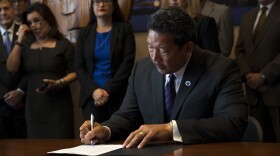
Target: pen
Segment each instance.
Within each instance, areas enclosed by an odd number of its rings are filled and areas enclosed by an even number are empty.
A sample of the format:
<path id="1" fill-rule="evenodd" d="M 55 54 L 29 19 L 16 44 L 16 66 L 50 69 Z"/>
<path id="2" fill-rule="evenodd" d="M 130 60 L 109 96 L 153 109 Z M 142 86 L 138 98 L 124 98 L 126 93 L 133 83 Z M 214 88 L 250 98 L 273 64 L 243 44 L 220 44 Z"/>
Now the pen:
<path id="1" fill-rule="evenodd" d="M 90 122 L 91 130 L 93 130 L 94 126 L 94 116 L 95 115 L 91 114 L 91 121 Z M 93 144 L 92 140 L 91 139 L 91 144 Z"/>

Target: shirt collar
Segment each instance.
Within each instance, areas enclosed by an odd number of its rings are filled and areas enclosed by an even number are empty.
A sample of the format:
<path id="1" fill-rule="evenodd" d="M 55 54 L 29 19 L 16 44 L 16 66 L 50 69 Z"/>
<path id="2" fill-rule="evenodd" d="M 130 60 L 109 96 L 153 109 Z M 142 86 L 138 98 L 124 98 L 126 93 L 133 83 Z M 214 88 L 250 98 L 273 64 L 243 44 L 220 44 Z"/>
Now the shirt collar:
<path id="1" fill-rule="evenodd" d="M 269 11 L 270 11 L 276 1 L 276 0 L 273 1 L 273 2 L 267 5 L 266 6 Z M 260 4 L 260 8 L 264 7 L 264 5 Z"/>
<path id="2" fill-rule="evenodd" d="M 1 34 L 4 35 L 5 32 L 7 31 L 12 34 L 13 34 L 14 28 L 14 22 L 11 27 L 7 30 L 5 29 L 1 26 L 0 27 Z"/>
<path id="3" fill-rule="evenodd" d="M 181 80 L 185 71 L 186 68 L 192 55 L 192 53 L 191 53 L 189 58 L 183 67 L 176 72 L 172 74 L 176 75 L 175 76 L 177 80 Z M 166 80 L 169 80 L 169 78 L 168 78 L 170 74 L 166 74 L 165 76 Z"/>

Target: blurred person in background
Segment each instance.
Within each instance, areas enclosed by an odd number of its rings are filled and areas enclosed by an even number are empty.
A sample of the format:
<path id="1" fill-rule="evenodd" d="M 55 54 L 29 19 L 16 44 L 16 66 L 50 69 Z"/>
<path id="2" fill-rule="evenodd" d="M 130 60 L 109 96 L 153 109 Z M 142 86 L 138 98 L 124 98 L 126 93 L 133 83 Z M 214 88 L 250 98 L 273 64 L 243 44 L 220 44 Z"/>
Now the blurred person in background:
<path id="1" fill-rule="evenodd" d="M 231 52 L 233 44 L 234 35 L 233 34 L 233 28 L 234 26 L 232 13 L 231 8 L 225 5 L 217 4 L 209 0 L 200 0 L 201 6 L 201 14 L 212 17 L 215 19 L 218 31 L 219 43 L 222 55 L 227 56 L 229 56 Z"/>
<path id="2" fill-rule="evenodd" d="M 245 84 L 245 89 L 248 102 L 250 115 L 256 118 L 262 126 L 263 130 L 263 142 L 280 142 L 280 28 L 280 0 L 258 0 L 259 6 L 246 13 L 243 17 L 241 22 L 238 39 L 235 50 L 236 58 L 239 64 L 241 70 L 242 78 Z"/>
<path id="3" fill-rule="evenodd" d="M 69 87 L 69 84 L 77 78 L 73 68 L 74 52 L 74 47 L 68 40 L 64 38 L 61 32 L 59 31 L 57 22 L 54 15 L 48 7 L 41 3 L 33 3 L 24 11 L 22 24 L 19 29 L 19 34 L 18 39 L 8 59 L 7 64 L 8 70 L 11 72 L 16 72 L 21 67 L 23 67 L 28 81 L 28 88 L 26 94 L 26 109 L 27 135 L 28 138 L 45 139 L 59 139 L 74 138 L 73 104 Z"/>
<path id="4" fill-rule="evenodd" d="M 22 68 L 20 68 L 17 72 L 12 74 L 8 72 L 6 64 L 8 56 L 10 55 L 11 50 L 15 44 L 18 36 L 16 35 L 19 27 L 14 21 L 15 11 L 12 6 L 12 0 L 0 0 L 0 30 L 1 34 L 0 41 L 0 87 L 0 139 L 7 138 L 26 138 L 26 128 L 24 110 L 24 90 L 26 90 L 26 82 L 24 78 Z"/>
<path id="5" fill-rule="evenodd" d="M 28 5 L 28 0 L 12 0 L 13 4 L 13 7 L 15 11 L 15 19 L 14 19 L 16 23 L 20 25 L 22 22 L 22 16 L 23 10 L 24 12 Z"/>
<path id="6" fill-rule="evenodd" d="M 124 22 L 123 16 L 119 6 L 117 0 L 92 0 L 91 3 L 90 15 L 91 15 L 89 23 L 87 27 L 81 29 L 77 42 L 76 49 L 75 66 L 79 82 L 81 86 L 80 97 L 80 101 L 79 103 L 83 113 L 84 119 L 89 119 L 91 113 L 93 113 L 96 121 L 101 122 L 109 119 L 112 114 L 119 109 L 126 91 L 129 76 L 134 65 L 135 53 L 136 48 L 134 34 L 129 23 Z"/>
<path id="7" fill-rule="evenodd" d="M 218 37 L 218 32 L 216 24 L 214 18 L 202 15 L 201 12 L 201 7 L 200 0 L 162 0 L 162 7 L 172 6 L 176 6 L 181 8 L 185 11 L 192 17 L 196 24 L 197 30 L 197 38 L 196 43 L 200 48 L 211 51 L 216 53 L 220 53 L 220 47 Z"/>

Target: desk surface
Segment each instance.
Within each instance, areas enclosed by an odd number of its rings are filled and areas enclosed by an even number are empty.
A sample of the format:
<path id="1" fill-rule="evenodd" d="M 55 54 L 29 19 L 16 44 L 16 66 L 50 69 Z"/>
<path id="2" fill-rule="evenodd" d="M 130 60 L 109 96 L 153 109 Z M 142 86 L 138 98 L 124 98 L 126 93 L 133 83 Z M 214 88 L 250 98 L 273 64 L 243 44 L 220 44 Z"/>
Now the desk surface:
<path id="1" fill-rule="evenodd" d="M 166 156 L 209 156 L 225 155 L 226 156 L 280 156 L 280 143 L 250 143 L 235 142 L 231 143 L 216 143 L 193 145 L 181 145 L 181 148 L 171 152 L 167 153 Z M 77 139 L 73 140 L 41 140 L 19 139 L 10 139 L 6 140 L 0 140 L 0 156 L 36 156 L 47 155 L 46 152 L 66 148 L 68 148 L 76 146 L 81 145 L 80 140 Z"/>

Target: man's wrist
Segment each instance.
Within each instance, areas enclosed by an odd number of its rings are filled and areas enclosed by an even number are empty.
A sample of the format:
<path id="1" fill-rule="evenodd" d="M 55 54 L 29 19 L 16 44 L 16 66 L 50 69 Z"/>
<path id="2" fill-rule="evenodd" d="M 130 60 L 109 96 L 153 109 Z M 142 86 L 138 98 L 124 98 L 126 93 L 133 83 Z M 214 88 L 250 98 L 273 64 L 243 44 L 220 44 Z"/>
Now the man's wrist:
<path id="1" fill-rule="evenodd" d="M 23 44 L 17 40 L 16 39 L 15 44 L 21 46 L 19 47 L 23 47 Z"/>
<path id="2" fill-rule="evenodd" d="M 170 134 L 172 141 L 173 139 L 173 127 L 174 129 L 172 119 L 169 123 L 170 129 L 171 129 Z"/>
<path id="3" fill-rule="evenodd" d="M 103 126 L 106 130 L 107 128 L 108 134 L 107 138 L 103 141 L 108 141 L 111 137 L 111 131 L 109 127 L 107 126 Z"/>

